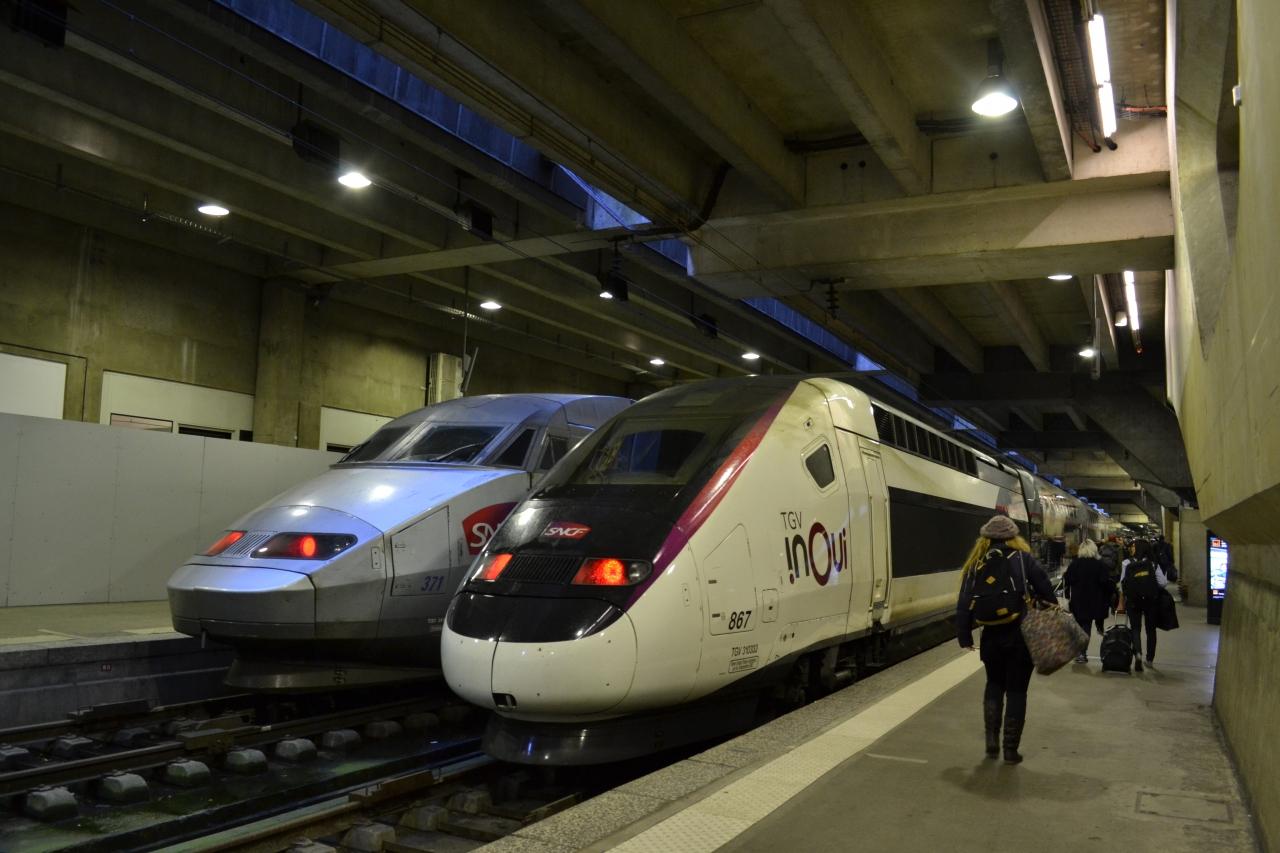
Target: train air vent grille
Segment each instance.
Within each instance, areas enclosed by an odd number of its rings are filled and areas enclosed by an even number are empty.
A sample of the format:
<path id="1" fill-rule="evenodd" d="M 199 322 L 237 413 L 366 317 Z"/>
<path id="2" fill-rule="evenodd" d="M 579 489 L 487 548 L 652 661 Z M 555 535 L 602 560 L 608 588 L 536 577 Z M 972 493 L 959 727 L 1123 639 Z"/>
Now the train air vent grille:
<path id="1" fill-rule="evenodd" d="M 502 574 L 502 580 L 543 583 L 567 584 L 572 580 L 582 561 L 581 556 L 570 556 L 527 554 L 516 554 Z"/>
<path id="2" fill-rule="evenodd" d="M 248 556 L 254 549 L 260 546 L 276 533 L 272 531 L 248 531 L 243 537 L 218 556 L 224 558 L 235 558 Z"/>

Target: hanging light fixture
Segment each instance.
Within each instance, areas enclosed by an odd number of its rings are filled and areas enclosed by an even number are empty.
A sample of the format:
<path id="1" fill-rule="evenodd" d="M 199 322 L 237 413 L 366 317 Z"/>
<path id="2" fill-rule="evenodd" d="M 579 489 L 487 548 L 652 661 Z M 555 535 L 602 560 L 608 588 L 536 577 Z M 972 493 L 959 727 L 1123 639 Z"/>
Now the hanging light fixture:
<path id="1" fill-rule="evenodd" d="M 1117 121 L 1104 22 L 1102 14 L 1095 14 L 1088 20 L 1087 29 L 1093 74 L 1096 90 L 1102 134 L 1105 140 L 1111 140 L 1117 129 Z M 1112 143 L 1107 147 L 1114 148 Z"/>
<path id="2" fill-rule="evenodd" d="M 988 60 L 987 75 L 980 83 L 975 93 L 971 108 L 976 113 L 983 116 L 994 117 L 1006 115 L 1017 107 L 1018 101 L 1008 81 L 1002 76 L 1003 53 L 998 39 L 989 39 L 988 44 Z"/>

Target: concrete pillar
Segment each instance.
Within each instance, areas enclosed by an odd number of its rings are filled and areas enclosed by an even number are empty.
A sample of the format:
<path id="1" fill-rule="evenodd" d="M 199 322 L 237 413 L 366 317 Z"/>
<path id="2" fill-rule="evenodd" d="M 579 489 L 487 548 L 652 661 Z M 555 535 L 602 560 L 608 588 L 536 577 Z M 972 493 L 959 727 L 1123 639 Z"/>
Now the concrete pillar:
<path id="1" fill-rule="evenodd" d="M 1180 581 L 1186 584 L 1188 591 L 1187 603 L 1202 607 L 1206 605 L 1207 571 L 1206 530 L 1198 510 L 1185 507 L 1180 511 L 1180 522 L 1178 528 L 1177 568 L 1180 574 Z"/>
<path id="2" fill-rule="evenodd" d="M 299 435 L 299 410 L 302 397 L 306 295 L 295 285 L 277 280 L 269 280 L 263 283 L 254 410 L 254 441 L 297 447 Z"/>

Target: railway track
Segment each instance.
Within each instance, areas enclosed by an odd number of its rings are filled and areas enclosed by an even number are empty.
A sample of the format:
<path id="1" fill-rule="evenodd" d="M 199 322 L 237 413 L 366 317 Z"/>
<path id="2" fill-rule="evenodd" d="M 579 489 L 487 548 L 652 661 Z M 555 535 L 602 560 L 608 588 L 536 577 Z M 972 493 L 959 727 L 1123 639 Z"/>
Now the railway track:
<path id="1" fill-rule="evenodd" d="M 125 705 L 78 714 L 67 720 L 3 730 L 0 752 L 0 851 L 149 849 L 173 839 L 201 835 L 350 789 L 467 756 L 478 749 L 477 731 L 468 724 L 470 709 L 455 703 L 442 689 L 430 695 L 377 701 L 330 711 L 328 698 L 320 697 L 321 711 L 294 716 L 276 700 L 255 706 L 256 697 L 231 697 L 208 703 L 153 709 Z"/>

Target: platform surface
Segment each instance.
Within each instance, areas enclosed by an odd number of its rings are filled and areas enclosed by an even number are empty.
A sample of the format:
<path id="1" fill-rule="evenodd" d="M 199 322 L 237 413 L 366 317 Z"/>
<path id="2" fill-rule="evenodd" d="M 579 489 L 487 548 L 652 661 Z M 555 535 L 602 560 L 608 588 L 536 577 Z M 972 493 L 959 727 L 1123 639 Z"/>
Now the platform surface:
<path id="1" fill-rule="evenodd" d="M 1159 850 L 1166 853 L 1258 850 L 1249 817 L 1211 710 L 1218 629 L 1204 623 L 1204 610 L 1182 606 L 1182 629 L 1160 633 L 1155 668 L 1138 675 L 1100 673 L 1095 634 L 1088 665 L 1071 665 L 1051 676 L 1033 676 L 1021 765 L 1009 766 L 984 755 L 981 710 L 984 677 L 978 656 L 948 643 L 762 727 L 528 828 L 485 849 L 566 853 L 571 850 L 666 851 L 993 851 Z"/>
<path id="2" fill-rule="evenodd" d="M 63 642 L 102 641 L 123 641 L 168 636 L 183 636 L 173 631 L 167 601 L 32 606 L 0 608 L 0 649 L 7 646 L 35 645 Z"/>

